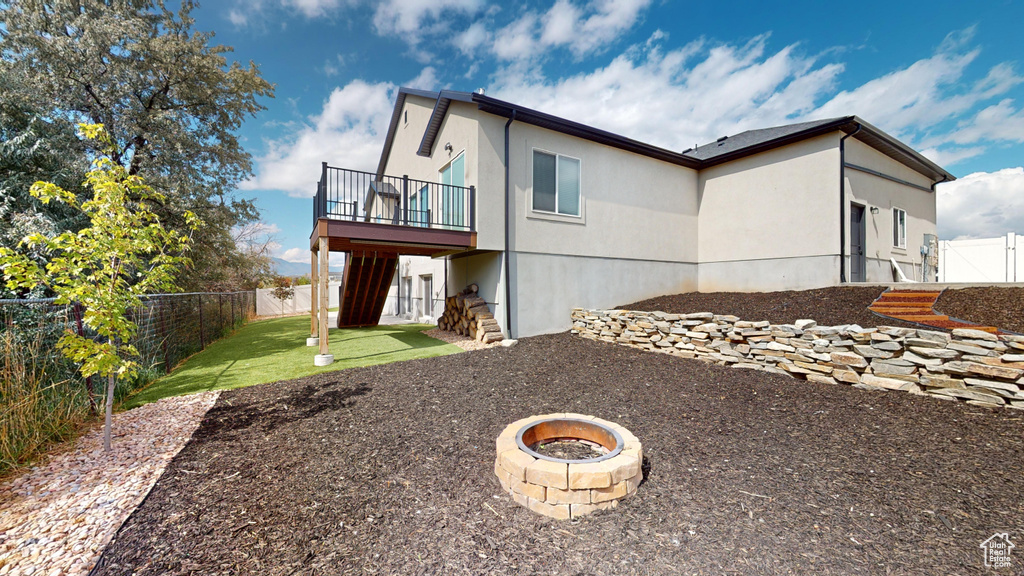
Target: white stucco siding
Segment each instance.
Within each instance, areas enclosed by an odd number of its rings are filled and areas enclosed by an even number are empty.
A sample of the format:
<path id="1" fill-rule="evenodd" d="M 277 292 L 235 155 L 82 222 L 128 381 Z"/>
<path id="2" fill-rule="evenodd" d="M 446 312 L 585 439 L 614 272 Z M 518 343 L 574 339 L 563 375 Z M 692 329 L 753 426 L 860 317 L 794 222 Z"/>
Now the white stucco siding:
<path id="1" fill-rule="evenodd" d="M 564 331 L 571 328 L 571 310 L 575 307 L 608 309 L 651 297 L 695 291 L 697 287 L 697 265 L 690 263 L 681 263 L 516 252 L 511 257 L 513 284 L 512 307 L 512 335 L 519 337 Z"/>
<path id="2" fill-rule="evenodd" d="M 839 253 L 839 166 L 838 133 L 824 135 L 702 170 L 699 177 L 700 199 L 699 226 L 699 259 L 701 263 L 819 256 Z"/>
<path id="3" fill-rule="evenodd" d="M 924 234 L 936 234 L 936 198 L 934 193 L 909 186 L 847 167 L 845 173 L 848 202 L 865 206 L 866 231 L 865 252 L 867 257 L 881 262 L 882 266 L 869 266 L 867 280 L 873 282 L 890 281 L 894 279 L 888 260 L 892 258 L 899 262 L 907 276 L 913 278 L 915 273 L 919 275 L 921 261 L 920 248 L 924 242 Z M 898 162 L 859 141 L 854 137 L 846 140 L 846 163 L 870 169 L 929 189 L 932 183 L 929 178 Z M 893 207 L 905 210 L 907 214 L 906 249 L 893 246 Z M 871 214 L 871 207 L 879 208 L 877 214 Z"/>
<path id="4" fill-rule="evenodd" d="M 510 141 L 510 176 L 515 210 L 511 232 L 511 249 L 517 252 L 672 262 L 695 263 L 697 258 L 696 171 L 520 122 L 511 124 Z M 578 217 L 542 213 L 532 209 L 534 149 L 570 157 L 580 162 L 580 213 Z M 504 122 L 500 124 L 503 138 Z"/>
<path id="5" fill-rule="evenodd" d="M 420 157 L 417 153 L 436 100 L 407 94 L 399 123 L 385 167 L 385 175 L 400 177 L 406 175 L 411 179 L 436 183 L 440 182 L 441 170 L 461 154 L 465 154 L 465 186 L 478 186 L 477 121 L 478 112 L 474 106 L 459 102 L 452 102 L 439 131 L 430 157 Z M 445 144 L 451 144 L 451 152 L 445 149 Z"/>

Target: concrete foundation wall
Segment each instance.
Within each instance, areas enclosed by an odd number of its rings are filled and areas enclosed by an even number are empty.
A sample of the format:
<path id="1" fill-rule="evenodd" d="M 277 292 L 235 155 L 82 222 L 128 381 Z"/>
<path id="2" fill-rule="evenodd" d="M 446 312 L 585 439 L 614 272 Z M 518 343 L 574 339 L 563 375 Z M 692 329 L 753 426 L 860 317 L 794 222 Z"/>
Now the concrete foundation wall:
<path id="1" fill-rule="evenodd" d="M 697 287 L 697 265 L 690 263 L 667 262 L 543 254 L 517 252 L 512 254 L 513 300 L 512 304 L 513 314 L 512 336 L 516 338 L 547 333 L 561 332 L 570 328 L 570 311 L 576 307 L 613 307 L 656 296 L 695 291 Z"/>
<path id="2" fill-rule="evenodd" d="M 839 255 L 827 255 L 791 258 L 777 258 L 754 260 L 740 260 L 713 262 L 702 262 L 699 266 L 699 292 L 729 291 L 734 292 L 759 292 L 789 290 L 799 290 L 823 287 L 837 284 L 839 269 Z"/>

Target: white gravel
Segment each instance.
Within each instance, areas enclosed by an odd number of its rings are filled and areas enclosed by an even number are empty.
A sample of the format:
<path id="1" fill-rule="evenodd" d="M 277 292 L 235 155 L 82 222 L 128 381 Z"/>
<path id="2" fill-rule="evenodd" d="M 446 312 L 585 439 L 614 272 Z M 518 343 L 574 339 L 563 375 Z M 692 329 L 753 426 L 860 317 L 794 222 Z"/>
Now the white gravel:
<path id="1" fill-rule="evenodd" d="M 31 575 L 54 576 L 87 574 L 94 566 L 103 550 L 120 527 L 148 493 L 170 461 L 186 443 L 218 396 L 219 391 L 166 399 L 114 415 L 112 450 L 108 455 L 102 448 L 102 426 L 97 426 L 76 440 L 72 445 L 49 456 L 37 466 L 5 478 L 0 485 L 0 576 Z"/>

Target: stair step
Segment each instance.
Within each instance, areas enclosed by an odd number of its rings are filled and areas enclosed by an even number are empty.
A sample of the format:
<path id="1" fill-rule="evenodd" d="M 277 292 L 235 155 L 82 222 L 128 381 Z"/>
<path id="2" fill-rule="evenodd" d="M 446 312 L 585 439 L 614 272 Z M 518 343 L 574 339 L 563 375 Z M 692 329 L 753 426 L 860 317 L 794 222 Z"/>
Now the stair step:
<path id="1" fill-rule="evenodd" d="M 949 317 L 946 315 L 924 314 L 914 314 L 902 315 L 893 316 L 899 319 L 914 322 L 941 321 L 948 321 Z"/>
<path id="2" fill-rule="evenodd" d="M 906 307 L 894 308 L 881 308 L 873 306 L 868 310 L 886 315 L 894 316 L 910 314 L 919 315 L 926 315 L 935 313 L 930 307 L 918 308 L 919 307 L 911 308 Z"/>

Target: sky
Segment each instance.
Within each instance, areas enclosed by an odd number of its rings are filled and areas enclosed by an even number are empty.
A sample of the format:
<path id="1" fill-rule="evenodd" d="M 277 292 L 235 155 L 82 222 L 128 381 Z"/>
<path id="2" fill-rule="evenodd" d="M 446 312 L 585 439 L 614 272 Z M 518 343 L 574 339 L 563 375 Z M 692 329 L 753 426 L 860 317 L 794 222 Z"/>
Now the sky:
<path id="1" fill-rule="evenodd" d="M 670 149 L 681 150 L 745 130 L 855 114 L 920 151 L 959 178 L 937 188 L 939 239 L 995 237 L 1011 232 L 1024 234 L 1024 60 L 1024 1 L 784 2 L 690 2 L 666 0 L 572 0 L 512 2 L 477 0 L 207 0 L 194 13 L 196 30 L 215 32 L 213 42 L 233 47 L 232 59 L 256 62 L 265 78 L 276 85 L 274 98 L 261 101 L 268 108 L 246 122 L 239 135 L 254 160 L 254 176 L 239 185 L 238 196 L 255 199 L 279 258 L 308 263 L 313 201 L 320 163 L 372 172 L 379 159 L 398 87 L 476 91 Z"/>

